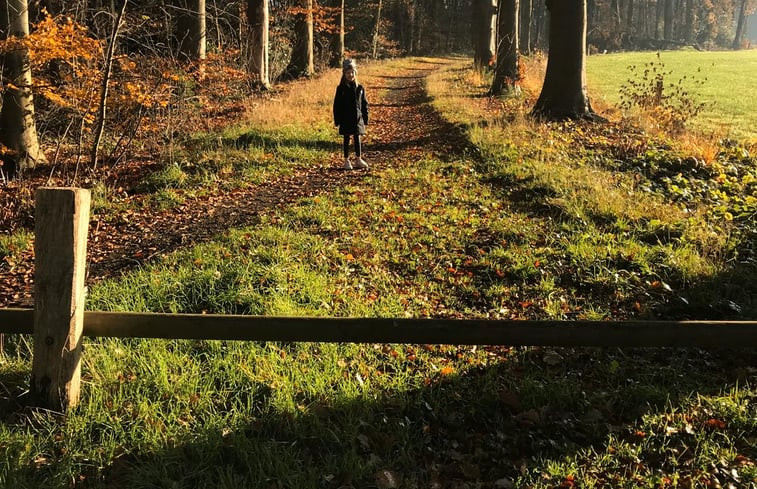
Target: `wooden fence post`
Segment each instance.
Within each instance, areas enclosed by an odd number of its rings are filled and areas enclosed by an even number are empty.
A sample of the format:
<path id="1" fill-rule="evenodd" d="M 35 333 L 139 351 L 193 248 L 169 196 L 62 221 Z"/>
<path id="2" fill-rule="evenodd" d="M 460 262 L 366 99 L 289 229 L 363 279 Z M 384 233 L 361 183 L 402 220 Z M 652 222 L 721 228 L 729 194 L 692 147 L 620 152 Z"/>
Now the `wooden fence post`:
<path id="1" fill-rule="evenodd" d="M 86 255 L 86 244 L 89 218 L 90 194 L 89 190 L 70 188 L 39 188 L 35 196 L 35 284 L 34 339 L 31 392 L 34 402 L 40 407 L 63 412 L 77 404 L 79 399 L 81 342 L 85 301 L 85 290 L 84 286 Z"/>

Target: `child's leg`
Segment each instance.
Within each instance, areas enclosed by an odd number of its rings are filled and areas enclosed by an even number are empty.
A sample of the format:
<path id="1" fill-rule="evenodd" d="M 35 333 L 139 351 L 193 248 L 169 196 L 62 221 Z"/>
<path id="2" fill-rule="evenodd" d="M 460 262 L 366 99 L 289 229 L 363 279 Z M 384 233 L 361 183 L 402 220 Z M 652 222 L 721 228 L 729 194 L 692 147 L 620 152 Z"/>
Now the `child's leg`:
<path id="1" fill-rule="evenodd" d="M 354 137 L 354 143 L 356 156 L 359 158 L 361 157 L 361 146 L 360 135 L 356 134 L 352 137 Z"/>
<path id="2" fill-rule="evenodd" d="M 368 164 L 361 158 L 361 146 L 360 135 L 354 135 L 355 143 L 355 150 L 357 158 L 357 162 L 354 165 L 355 168 L 361 169 L 365 169 L 369 168 Z"/>
<path id="3" fill-rule="evenodd" d="M 343 138 L 343 151 L 344 157 L 346 160 L 349 156 L 349 151 L 350 135 L 344 135 Z"/>

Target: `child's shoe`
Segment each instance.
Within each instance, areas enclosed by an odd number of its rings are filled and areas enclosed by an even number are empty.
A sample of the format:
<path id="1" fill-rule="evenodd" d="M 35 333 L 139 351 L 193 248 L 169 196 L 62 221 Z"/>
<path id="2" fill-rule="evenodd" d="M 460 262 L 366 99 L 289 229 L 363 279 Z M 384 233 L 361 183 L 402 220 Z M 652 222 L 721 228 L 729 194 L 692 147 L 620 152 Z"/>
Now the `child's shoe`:
<path id="1" fill-rule="evenodd" d="M 354 168 L 361 169 L 367 169 L 370 167 L 369 166 L 362 158 L 358 158 L 357 162 L 354 164 Z"/>
<path id="2" fill-rule="evenodd" d="M 343 168 L 346 170 L 350 170 L 354 168 L 353 167 L 349 158 L 347 158 L 344 160 L 344 164 Z"/>

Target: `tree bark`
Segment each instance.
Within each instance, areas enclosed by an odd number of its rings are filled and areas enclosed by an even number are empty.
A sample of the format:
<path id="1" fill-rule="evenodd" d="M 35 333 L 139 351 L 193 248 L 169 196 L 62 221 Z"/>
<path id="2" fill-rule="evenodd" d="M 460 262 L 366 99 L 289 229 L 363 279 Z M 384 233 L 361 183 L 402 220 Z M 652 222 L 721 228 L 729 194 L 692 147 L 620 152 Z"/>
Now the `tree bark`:
<path id="1" fill-rule="evenodd" d="M 664 26 L 663 33 L 664 39 L 669 40 L 673 40 L 673 30 L 674 8 L 674 0 L 665 0 L 663 22 Z"/>
<path id="2" fill-rule="evenodd" d="M 664 9 L 665 3 L 666 0 L 657 0 L 655 11 L 654 32 L 654 38 L 659 40 L 660 36 L 660 22 L 662 19 L 662 13 Z"/>
<path id="3" fill-rule="evenodd" d="M 498 36 L 497 61 L 495 74 L 490 92 L 493 95 L 500 95 L 504 92 L 518 91 L 518 83 L 520 79 L 519 60 L 519 0 L 499 0 L 498 29 Z"/>
<path id="4" fill-rule="evenodd" d="M 100 99 L 98 107 L 98 115 L 94 129 L 93 141 L 90 160 L 91 166 L 93 170 L 96 168 L 100 144 L 105 125 L 108 94 L 116 43 L 121 25 L 127 8 L 128 0 L 125 0 L 115 20 L 107 51 L 100 94 Z"/>
<path id="5" fill-rule="evenodd" d="M 530 54 L 532 50 L 531 35 L 532 11 L 532 0 L 523 0 L 520 4 L 520 18 L 519 23 L 520 41 L 519 39 L 520 47 L 520 51 L 526 55 Z"/>
<path id="6" fill-rule="evenodd" d="M 340 67 L 342 61 L 345 57 L 345 0 L 340 0 L 339 3 L 340 7 L 339 14 L 339 20 L 338 31 L 335 37 L 334 48 L 332 53 L 331 62 L 331 67 Z"/>
<path id="7" fill-rule="evenodd" d="M 179 53 L 180 57 L 183 61 L 196 62 L 201 73 L 202 73 L 202 65 L 206 57 L 206 0 L 189 0 L 179 17 L 177 37 L 179 41 Z"/>
<path id="8" fill-rule="evenodd" d="M 535 116 L 558 120 L 562 119 L 597 118 L 590 105 L 586 87 L 585 63 L 586 51 L 587 5 L 586 0 L 547 0 L 546 4 L 549 11 L 549 53 L 545 78 L 541 93 L 532 111 Z"/>
<path id="9" fill-rule="evenodd" d="M 377 60 L 378 54 L 378 43 L 380 30 L 381 18 L 382 4 L 382 0 L 378 0 L 378 4 L 372 42 L 372 58 Z"/>
<path id="10" fill-rule="evenodd" d="M 270 88 L 269 57 L 269 19 L 268 0 L 247 0 L 247 15 L 250 31 L 250 48 L 249 69 L 250 73 L 256 78 L 259 88 L 266 90 Z"/>
<path id="11" fill-rule="evenodd" d="M 743 41 L 746 24 L 746 14 L 747 0 L 741 0 L 735 35 L 732 47 L 734 49 L 740 49 Z"/>
<path id="12" fill-rule="evenodd" d="M 35 126 L 31 68 L 27 49 L 20 49 L 6 53 L 1 60 L 4 79 L 8 81 L 3 94 L 0 112 L 0 143 L 14 152 L 11 158 L 7 158 L 9 165 L 1 169 L 9 176 L 14 176 L 20 172 L 33 167 L 38 163 L 47 161 L 40 147 Z M 28 5 L 26 0 L 6 0 L 0 3 L 0 34 L 3 39 L 12 37 L 23 38 L 29 35 Z"/>
<path id="13" fill-rule="evenodd" d="M 472 37 L 474 45 L 474 63 L 477 68 L 481 69 L 489 65 L 490 61 L 494 59 L 496 43 L 495 39 L 496 27 L 496 8 L 493 0 L 474 0 L 473 4 L 471 24 L 472 33 Z"/>
<path id="14" fill-rule="evenodd" d="M 310 76 L 314 75 L 314 57 L 313 46 L 314 42 L 313 35 L 313 0 L 300 0 L 298 6 L 301 11 L 297 15 L 296 23 L 295 27 L 296 37 L 290 63 L 286 71 L 290 77 Z"/>
<path id="15" fill-rule="evenodd" d="M 695 19 L 694 4 L 694 0 L 686 0 L 685 11 L 685 29 L 684 36 L 686 42 L 691 43 L 694 41 L 694 23 Z"/>

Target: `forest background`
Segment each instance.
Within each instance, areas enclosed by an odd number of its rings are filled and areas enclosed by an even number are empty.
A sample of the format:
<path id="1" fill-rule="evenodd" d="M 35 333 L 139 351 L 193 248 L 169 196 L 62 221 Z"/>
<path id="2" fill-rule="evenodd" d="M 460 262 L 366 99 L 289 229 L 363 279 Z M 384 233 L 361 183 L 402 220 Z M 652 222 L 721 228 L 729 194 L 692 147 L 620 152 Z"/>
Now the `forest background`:
<path id="1" fill-rule="evenodd" d="M 199 4 L 46 2 L 49 19 L 32 3 L 28 41 L 3 43 L 8 52 L 28 48 L 41 158 L 11 178 L 8 170 L 20 155 L 12 148 L 3 154 L 1 305 L 30 306 L 32 191 L 41 184 L 81 185 L 93 189 L 88 308 L 231 314 L 509 318 L 513 319 L 754 318 L 756 173 L 752 147 L 721 132 L 688 132 L 699 102 L 678 108 L 656 106 L 644 119 L 596 103 L 609 122 L 543 122 L 529 116 L 545 70 L 545 5 L 521 3 L 530 35 L 523 37 L 522 95 L 492 97 L 492 35 L 490 3 L 417 1 L 345 2 L 345 56 L 357 57 L 375 109 L 368 149 L 372 172 L 339 171 L 329 104 L 337 81 L 340 4 L 264 2 L 271 10 L 267 85 L 252 60 L 252 14 L 260 3 L 205 4 L 205 52 L 187 41 Z M 740 487 L 757 482 L 757 373 L 753 351 L 515 348 L 87 339 L 81 404 L 64 416 L 27 405 L 31 350 L 26 336 L 6 337 L 0 363 L 0 486 L 17 487 L 469 487 Z M 739 19 L 754 8 L 753 2 L 625 1 L 589 2 L 589 52 L 647 48 L 651 65 L 676 84 L 667 50 L 655 62 L 657 49 L 681 48 L 684 60 L 696 49 L 748 48 Z M 626 100 L 654 99 L 659 85 L 655 77 Z M 401 58 L 402 54 L 447 54 L 455 51 L 467 57 Z M 5 79 L 3 95 L 20 88 Z M 736 67 L 748 68 L 749 50 Z M 644 80 L 643 67 L 628 79 Z"/>

